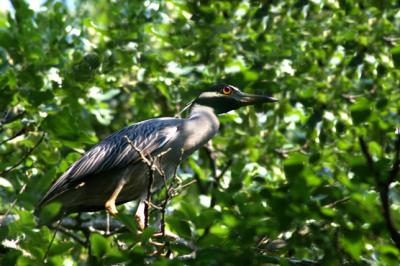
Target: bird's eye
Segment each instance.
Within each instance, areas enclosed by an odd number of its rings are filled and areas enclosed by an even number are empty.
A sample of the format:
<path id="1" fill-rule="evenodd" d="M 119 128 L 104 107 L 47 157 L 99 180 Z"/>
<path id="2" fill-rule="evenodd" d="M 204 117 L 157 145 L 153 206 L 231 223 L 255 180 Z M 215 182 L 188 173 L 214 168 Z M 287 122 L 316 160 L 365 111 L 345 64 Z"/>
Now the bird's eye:
<path id="1" fill-rule="evenodd" d="M 233 91 L 231 87 L 227 86 L 222 89 L 223 94 L 228 95 L 230 95 Z"/>

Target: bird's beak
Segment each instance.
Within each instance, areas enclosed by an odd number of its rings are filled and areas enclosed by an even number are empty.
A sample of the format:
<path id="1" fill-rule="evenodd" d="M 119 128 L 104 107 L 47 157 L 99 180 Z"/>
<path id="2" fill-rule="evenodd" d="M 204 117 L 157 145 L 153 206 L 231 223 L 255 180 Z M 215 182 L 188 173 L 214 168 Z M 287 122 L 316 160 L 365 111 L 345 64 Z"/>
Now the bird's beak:
<path id="1" fill-rule="evenodd" d="M 241 93 L 238 98 L 238 100 L 241 106 L 245 106 L 250 105 L 264 103 L 273 102 L 277 102 L 279 101 L 275 98 L 267 96 L 252 94 L 245 93 Z"/>

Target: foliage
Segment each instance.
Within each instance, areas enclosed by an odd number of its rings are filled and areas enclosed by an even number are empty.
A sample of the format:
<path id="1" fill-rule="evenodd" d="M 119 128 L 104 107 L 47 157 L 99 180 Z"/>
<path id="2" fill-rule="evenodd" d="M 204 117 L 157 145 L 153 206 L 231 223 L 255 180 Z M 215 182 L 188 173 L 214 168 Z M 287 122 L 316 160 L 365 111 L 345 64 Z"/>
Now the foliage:
<path id="1" fill-rule="evenodd" d="M 116 219 L 129 229 L 109 236 L 102 231 L 75 230 L 57 233 L 48 255 L 48 263 L 52 265 L 113 264 L 117 263 L 192 264 L 207 265 L 232 264 L 301 263 L 332 265 L 346 264 L 397 265 L 400 253 L 392 241 L 382 212 L 381 185 L 389 175 L 395 151 L 396 129 L 399 125 L 400 95 L 399 90 L 400 70 L 400 10 L 397 1 L 316 0 L 312 1 L 201 1 L 197 0 L 131 1 L 77 1 L 75 8 L 69 10 L 62 1 L 48 0 L 40 10 L 33 12 L 23 0 L 12 0 L 15 12 L 0 13 L 0 211 L 3 222 L 0 231 L 0 265 L 41 265 L 54 232 L 46 227 L 38 227 L 33 211 L 37 202 L 54 180 L 87 149 L 109 134 L 132 123 L 157 116 L 172 116 L 180 111 L 201 88 L 223 80 L 246 91 L 257 91 L 280 99 L 279 104 L 240 110 L 221 116 L 222 127 L 209 148 L 200 150 L 182 165 L 179 175 L 184 181 L 195 178 L 198 182 L 183 191 L 169 203 L 166 216 L 167 228 L 196 246 L 196 258 L 181 262 L 191 251 L 187 245 L 171 241 L 169 246 L 174 258 L 170 259 L 150 255 L 148 242 L 153 230 L 137 236 L 133 219 L 134 204 L 125 205 Z M 391 214 L 395 225 L 400 223 L 400 188 L 398 180 L 390 185 Z M 375 170 L 379 172 L 380 183 L 360 147 L 359 137 L 366 140 Z M 105 212 L 83 215 L 84 219 L 105 218 Z M 284 241 L 284 247 L 274 248 L 275 241 Z M 159 223 L 155 217 L 151 222 L 155 231 Z M 227 170 L 218 178 L 219 173 L 227 166 Z"/>

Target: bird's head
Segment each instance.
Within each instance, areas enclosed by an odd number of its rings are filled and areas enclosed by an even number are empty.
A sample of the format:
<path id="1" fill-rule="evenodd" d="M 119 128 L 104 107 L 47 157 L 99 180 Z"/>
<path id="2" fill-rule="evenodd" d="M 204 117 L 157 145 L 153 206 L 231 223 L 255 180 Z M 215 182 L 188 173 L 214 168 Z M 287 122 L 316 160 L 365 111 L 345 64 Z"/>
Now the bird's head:
<path id="1" fill-rule="evenodd" d="M 209 89 L 204 91 L 195 99 L 193 103 L 213 108 L 217 114 L 224 113 L 233 110 L 235 110 L 243 106 L 272 102 L 277 102 L 278 100 L 272 97 L 245 93 L 241 91 L 237 88 L 231 85 L 220 84 L 214 86 Z"/>

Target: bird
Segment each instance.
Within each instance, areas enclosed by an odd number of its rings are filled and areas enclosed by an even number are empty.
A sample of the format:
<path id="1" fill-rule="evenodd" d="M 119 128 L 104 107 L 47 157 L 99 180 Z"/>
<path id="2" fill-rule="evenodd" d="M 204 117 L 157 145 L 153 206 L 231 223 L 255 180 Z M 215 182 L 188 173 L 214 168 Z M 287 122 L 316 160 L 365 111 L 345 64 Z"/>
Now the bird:
<path id="1" fill-rule="evenodd" d="M 162 159 L 154 163 L 155 169 L 151 186 L 153 191 L 161 188 L 165 180 L 173 176 L 179 164 L 194 152 L 204 145 L 217 134 L 220 127 L 218 115 L 245 106 L 257 104 L 278 102 L 276 98 L 268 96 L 245 93 L 232 85 L 218 84 L 200 92 L 187 106 L 189 114 L 186 118 L 172 117 L 155 118 L 136 123 L 126 127 L 110 135 L 86 152 L 80 159 L 75 162 L 54 182 L 40 201 L 35 212 L 39 213 L 44 207 L 54 202 L 61 204 L 58 219 L 71 213 L 80 212 L 90 212 L 104 210 L 113 215 L 119 213 L 116 206 L 130 201 L 137 200 L 143 202 L 148 190 L 151 169 L 146 162 L 146 158 L 159 158 L 162 154 Z"/>

